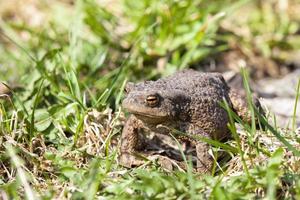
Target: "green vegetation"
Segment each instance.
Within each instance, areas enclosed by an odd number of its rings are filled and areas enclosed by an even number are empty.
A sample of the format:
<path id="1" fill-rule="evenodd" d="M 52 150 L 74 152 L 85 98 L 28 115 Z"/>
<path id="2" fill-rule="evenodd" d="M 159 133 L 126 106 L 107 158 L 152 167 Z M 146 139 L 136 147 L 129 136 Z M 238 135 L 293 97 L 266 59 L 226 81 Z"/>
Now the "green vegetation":
<path id="1" fill-rule="evenodd" d="M 285 71 L 284 67 L 280 68 L 275 64 L 288 67 L 291 63 L 291 56 L 300 46 L 299 24 L 300 19 L 293 9 L 300 6 L 294 1 L 250 1 L 168 0 L 112 1 L 106 6 L 91 0 L 76 0 L 72 4 L 67 1 L 33 1 L 36 9 L 30 10 L 35 18 L 23 18 L 17 11 L 19 7 L 13 5 L 13 10 L 0 10 L 0 80 L 9 85 L 13 90 L 11 98 L 4 95 L 0 96 L 0 197 L 10 199 L 92 199 L 96 198 L 111 199 L 195 199 L 203 198 L 220 199 L 250 199 L 264 198 L 269 199 L 300 198 L 299 154 L 299 139 L 295 133 L 295 115 L 293 120 L 293 130 L 283 130 L 273 126 L 267 114 L 267 119 L 251 107 L 253 118 L 258 117 L 266 130 L 256 129 L 255 124 L 249 125 L 245 124 L 224 104 L 231 117 L 230 127 L 234 139 L 223 144 L 213 141 L 206 141 L 213 145 L 213 154 L 217 157 L 218 152 L 227 151 L 231 159 L 227 162 L 215 163 L 215 169 L 211 175 L 201 175 L 192 173 L 189 164 L 190 159 L 186 158 L 187 172 L 178 170 L 170 172 L 162 168 L 154 161 L 147 162 L 142 166 L 132 169 L 126 169 L 118 164 L 119 138 L 125 118 L 120 105 L 126 81 L 153 79 L 170 74 L 180 69 L 191 67 L 203 70 L 201 63 L 207 63 L 208 58 L 218 58 L 223 52 L 238 51 L 249 65 L 255 65 L 253 61 L 259 58 L 265 63 L 273 63 L 267 70 L 267 75 L 278 75 L 277 71 Z M 248 74 L 243 70 L 245 84 L 249 98 Z M 296 111 L 299 94 L 299 81 L 295 106 Z M 249 70 L 252 76 L 257 69 L 253 66 Z M 284 2 L 292 4 L 286 6 Z M 29 21 L 36 18 L 36 22 Z"/>

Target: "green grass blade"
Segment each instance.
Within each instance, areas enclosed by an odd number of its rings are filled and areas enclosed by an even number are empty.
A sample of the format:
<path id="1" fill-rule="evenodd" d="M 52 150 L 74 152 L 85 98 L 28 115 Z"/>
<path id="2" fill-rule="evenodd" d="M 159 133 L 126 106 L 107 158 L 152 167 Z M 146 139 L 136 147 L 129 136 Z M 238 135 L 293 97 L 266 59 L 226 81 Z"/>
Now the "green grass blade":
<path id="1" fill-rule="evenodd" d="M 237 132 L 235 125 L 234 119 L 232 115 L 233 112 L 229 106 L 226 100 L 224 98 L 224 104 L 229 117 L 229 123 L 228 127 L 230 130 L 235 140 L 237 145 L 237 149 L 239 154 L 241 157 L 243 167 L 249 179 L 251 179 L 251 177 L 244 157 L 244 152 L 241 146 L 241 141 Z"/>
<path id="2" fill-rule="evenodd" d="M 174 135 L 171 133 L 168 134 L 173 138 L 173 139 L 176 143 L 178 148 L 185 163 L 187 171 L 188 180 L 190 187 L 190 192 L 189 190 L 190 195 L 190 199 L 196 199 L 196 193 L 194 185 L 193 168 L 192 164 L 190 160 L 188 161 L 184 153 L 181 145 Z"/>
<path id="3" fill-rule="evenodd" d="M 22 186 L 23 186 L 26 199 L 31 200 L 39 199 L 36 196 L 34 191 L 29 183 L 25 170 L 23 169 L 23 165 L 24 165 L 20 159 L 16 154 L 15 151 L 11 145 L 6 145 L 6 151 L 11 160 L 12 165 L 15 167 L 17 174 L 17 176 Z"/>
<path id="4" fill-rule="evenodd" d="M 34 102 L 31 115 L 31 120 L 30 125 L 29 134 L 31 138 L 34 137 L 35 123 L 35 111 L 40 100 L 40 96 L 41 98 L 40 93 L 41 93 L 44 82 L 44 79 L 42 79 L 41 83 L 38 89 Z"/>
<path id="5" fill-rule="evenodd" d="M 9 36 L 6 34 L 0 29 L 0 35 L 1 35 L 7 39 L 20 49 L 28 56 L 28 59 L 29 57 L 31 61 L 35 62 L 38 60 L 32 55 L 31 54 L 27 49 L 20 45 L 16 42 Z"/>
<path id="6" fill-rule="evenodd" d="M 172 132 L 176 135 L 180 135 L 194 139 L 200 141 L 207 143 L 215 147 L 218 147 L 223 149 L 232 153 L 238 153 L 238 149 L 227 144 L 225 144 L 216 140 L 215 140 L 205 137 L 197 135 L 193 135 L 185 133 L 181 131 L 174 129 L 172 129 Z"/>
<path id="7" fill-rule="evenodd" d="M 300 151 L 298 150 L 283 137 L 273 126 L 269 124 L 267 120 L 262 116 L 256 108 L 254 108 L 255 115 L 256 114 L 259 118 L 259 119 L 273 135 L 275 135 L 277 139 L 283 143 L 287 148 L 289 150 L 293 152 L 294 154 L 295 155 L 299 157 L 300 155 Z"/>
<path id="8" fill-rule="evenodd" d="M 292 123 L 292 128 L 293 132 L 295 132 L 297 127 L 296 128 L 297 113 L 297 107 L 299 99 L 300 93 L 300 78 L 299 78 L 296 91 L 296 95 L 295 100 L 293 112 Z"/>

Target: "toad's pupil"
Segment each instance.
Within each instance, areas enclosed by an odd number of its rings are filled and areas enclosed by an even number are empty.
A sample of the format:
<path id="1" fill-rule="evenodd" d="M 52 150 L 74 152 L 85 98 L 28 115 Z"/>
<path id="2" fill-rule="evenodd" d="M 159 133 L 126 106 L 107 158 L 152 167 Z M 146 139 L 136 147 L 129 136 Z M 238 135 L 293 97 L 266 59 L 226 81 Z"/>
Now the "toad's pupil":
<path id="1" fill-rule="evenodd" d="M 155 106 L 158 102 L 158 97 L 156 96 L 150 95 L 152 96 L 148 96 L 146 99 L 147 104 L 151 106 Z"/>
<path id="2" fill-rule="evenodd" d="M 155 97 L 148 97 L 147 100 L 150 101 L 156 101 L 158 99 Z"/>

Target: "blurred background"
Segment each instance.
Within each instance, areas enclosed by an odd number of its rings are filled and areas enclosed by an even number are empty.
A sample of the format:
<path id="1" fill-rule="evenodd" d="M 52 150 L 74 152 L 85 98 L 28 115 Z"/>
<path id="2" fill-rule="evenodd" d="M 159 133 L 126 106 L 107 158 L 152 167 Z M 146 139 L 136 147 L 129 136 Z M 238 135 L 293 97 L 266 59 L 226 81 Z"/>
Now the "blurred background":
<path id="1" fill-rule="evenodd" d="M 252 89 L 265 99 L 265 104 L 281 117 L 280 122 L 286 125 L 286 118 L 292 115 L 295 98 L 297 82 L 300 76 L 300 17 L 299 13 L 300 3 L 296 0 L 242 0 L 236 1 L 226 0 L 222 1 L 192 0 L 173 1 L 169 0 L 158 1 L 146 0 L 137 1 L 125 0 L 59 0 L 12 0 L 8 1 L 1 0 L 0 7 L 0 79 L 14 88 L 19 88 L 21 99 L 26 102 L 37 89 L 38 83 L 45 78 L 48 85 L 44 91 L 48 94 L 47 99 L 59 92 L 58 88 L 65 89 L 67 81 L 65 75 L 66 69 L 70 69 L 79 80 L 79 89 L 83 92 L 88 91 L 97 98 L 102 95 L 106 96 L 101 105 L 118 106 L 117 90 L 128 80 L 133 81 L 149 79 L 154 79 L 171 74 L 178 70 L 185 68 L 192 68 L 202 71 L 218 71 L 223 73 L 230 85 L 239 88 L 243 87 L 242 80 L 239 74 L 240 67 L 246 67 L 250 73 Z M 2 85 L 3 90 L 8 90 Z M 109 92 L 105 93 L 108 88 Z"/>

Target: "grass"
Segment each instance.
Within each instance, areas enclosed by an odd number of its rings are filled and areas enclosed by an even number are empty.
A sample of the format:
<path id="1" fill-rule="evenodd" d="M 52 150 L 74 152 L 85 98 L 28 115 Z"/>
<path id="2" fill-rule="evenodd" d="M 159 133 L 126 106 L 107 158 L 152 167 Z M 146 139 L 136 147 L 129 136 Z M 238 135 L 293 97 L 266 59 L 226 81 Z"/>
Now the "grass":
<path id="1" fill-rule="evenodd" d="M 124 0 L 111 2 L 119 11 L 103 6 L 91 0 L 76 0 L 73 5 L 63 1 L 54 1 L 50 5 L 43 1 L 36 1 L 33 15 L 38 16 L 42 13 L 42 21 L 36 26 L 16 12 L 17 7 L 0 12 L 0 79 L 12 88 L 12 97 L 0 97 L 0 194 L 3 199 L 180 199 L 258 199 L 262 198 L 271 199 L 300 198 L 299 155 L 299 139 L 295 133 L 296 113 L 293 120 L 293 130 L 283 130 L 270 123 L 268 119 L 258 113 L 252 105 L 247 73 L 243 72 L 252 118 L 252 125 L 245 124 L 224 104 L 231 118 L 229 126 L 235 139 L 223 143 L 199 137 L 193 139 L 203 140 L 212 145 L 212 154 L 218 158 L 218 153 L 227 152 L 227 160 L 216 160 L 214 173 L 205 175 L 192 173 L 189 157 L 185 158 L 187 171 L 167 171 L 154 161 L 149 161 L 140 167 L 129 169 L 119 166 L 118 157 L 120 142 L 120 134 L 126 117 L 120 105 L 126 81 L 153 79 L 170 74 L 182 68 L 192 67 L 201 70 L 199 63 L 205 63 L 206 59 L 215 57 L 234 48 L 232 44 L 238 43 L 241 50 L 249 59 L 256 56 L 274 60 L 283 65 L 288 65 L 289 59 L 286 54 L 291 54 L 298 48 L 299 34 L 298 18 L 286 9 L 269 10 L 275 2 L 245 1 L 210 1 L 206 0 L 160 1 L 143 0 L 138 2 Z M 232 23 L 232 18 L 239 18 L 240 12 L 250 7 L 252 11 L 247 21 Z M 255 118 L 259 118 L 266 130 L 257 129 L 254 125 Z M 246 36 L 236 31 L 241 24 L 249 32 Z M 295 114 L 299 98 L 299 83 L 295 101 Z M 184 133 L 174 131 L 174 135 Z"/>

